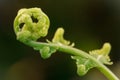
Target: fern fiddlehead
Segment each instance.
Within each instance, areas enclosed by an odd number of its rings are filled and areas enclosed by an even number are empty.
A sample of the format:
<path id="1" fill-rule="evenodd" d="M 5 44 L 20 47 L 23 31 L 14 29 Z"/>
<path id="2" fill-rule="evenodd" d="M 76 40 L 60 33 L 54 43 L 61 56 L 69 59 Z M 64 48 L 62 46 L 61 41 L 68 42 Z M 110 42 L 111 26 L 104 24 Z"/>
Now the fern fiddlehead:
<path id="1" fill-rule="evenodd" d="M 22 42 L 27 45 L 31 46 L 32 47 L 36 50 L 40 51 L 41 57 L 45 59 L 50 57 L 51 55 L 57 51 L 60 51 L 66 53 L 71 54 L 72 59 L 76 60 L 77 68 L 77 73 L 81 76 L 85 75 L 90 69 L 95 67 L 101 71 L 109 80 L 119 80 L 119 78 L 114 75 L 104 64 L 110 65 L 112 64 L 111 60 L 110 62 L 109 53 L 111 49 L 111 45 L 109 43 L 105 43 L 102 48 L 103 49 L 93 50 L 88 53 L 85 52 L 79 49 L 74 48 L 74 43 L 70 45 L 70 41 L 67 40 L 63 38 L 64 33 L 64 29 L 62 28 L 58 28 L 52 40 L 52 41 L 47 40 L 47 42 L 37 42 L 37 39 L 41 38 L 46 36 L 48 32 L 48 30 L 50 23 L 49 19 L 45 13 L 44 14 L 40 8 L 32 8 L 26 9 L 24 8 L 19 10 L 17 15 L 14 21 L 14 30 L 18 40 Z"/>

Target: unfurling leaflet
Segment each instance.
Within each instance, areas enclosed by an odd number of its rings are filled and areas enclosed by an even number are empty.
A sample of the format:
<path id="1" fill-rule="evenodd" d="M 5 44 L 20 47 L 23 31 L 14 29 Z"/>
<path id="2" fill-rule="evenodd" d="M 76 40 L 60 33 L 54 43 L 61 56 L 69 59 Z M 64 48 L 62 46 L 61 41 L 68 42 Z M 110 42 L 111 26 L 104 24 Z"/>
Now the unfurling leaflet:
<path id="1" fill-rule="evenodd" d="M 89 51 L 90 55 L 94 57 L 99 61 L 104 64 L 111 65 L 112 63 L 110 59 L 109 54 L 111 49 L 111 45 L 109 43 L 105 43 L 101 49 L 100 49 Z"/>
<path id="2" fill-rule="evenodd" d="M 75 44 L 74 43 L 70 44 L 70 41 L 69 41 L 65 39 L 64 38 L 64 29 L 62 28 L 58 28 L 55 33 L 54 38 L 53 36 L 52 42 L 58 44 L 59 45 L 63 45 L 72 46 L 72 48 Z"/>
<path id="3" fill-rule="evenodd" d="M 89 70 L 92 68 L 96 67 L 100 67 L 98 66 L 97 65 L 97 64 L 93 62 L 93 61 L 88 58 L 77 56 L 71 56 L 73 57 L 71 58 L 76 60 L 77 67 L 77 71 L 78 75 L 83 76 L 81 75 L 85 75 L 88 71 Z M 109 43 L 105 43 L 102 48 L 102 49 L 93 50 L 89 52 L 91 56 L 92 56 L 97 60 L 103 64 L 111 65 L 113 63 L 109 61 L 111 60 L 110 59 L 108 55 L 111 49 L 111 47 Z"/>

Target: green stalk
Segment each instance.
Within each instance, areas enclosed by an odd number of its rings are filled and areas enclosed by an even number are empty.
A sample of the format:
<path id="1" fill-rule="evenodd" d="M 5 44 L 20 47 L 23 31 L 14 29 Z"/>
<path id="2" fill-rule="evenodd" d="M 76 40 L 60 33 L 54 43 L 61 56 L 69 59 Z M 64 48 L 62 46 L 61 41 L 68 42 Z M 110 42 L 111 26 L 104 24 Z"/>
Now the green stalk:
<path id="1" fill-rule="evenodd" d="M 98 61 L 93 57 L 87 53 L 83 51 L 69 46 L 61 45 L 50 43 L 45 43 L 32 41 L 28 41 L 30 42 L 27 42 L 27 46 L 28 45 L 32 47 L 36 47 L 47 46 L 54 47 L 58 47 L 58 51 L 59 51 L 73 55 L 79 56 L 87 58 L 91 60 L 95 63 L 97 64 L 97 69 L 101 71 L 109 80 L 119 80 L 119 78 L 114 74 L 105 66 L 100 62 Z"/>

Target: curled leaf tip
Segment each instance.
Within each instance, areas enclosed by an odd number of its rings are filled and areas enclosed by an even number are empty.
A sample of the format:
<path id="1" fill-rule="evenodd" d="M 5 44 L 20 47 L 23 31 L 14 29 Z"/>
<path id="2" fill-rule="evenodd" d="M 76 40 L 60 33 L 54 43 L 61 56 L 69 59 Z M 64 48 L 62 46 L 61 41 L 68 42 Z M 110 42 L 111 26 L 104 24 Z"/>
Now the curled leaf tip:
<path id="1" fill-rule="evenodd" d="M 106 43 L 102 46 L 104 47 L 100 50 L 104 52 L 104 55 L 106 55 L 110 53 L 111 47 L 110 43 Z"/>
<path id="2" fill-rule="evenodd" d="M 110 43 L 104 43 L 103 47 L 102 48 L 97 50 L 93 50 L 89 52 L 90 54 L 91 55 L 97 59 L 99 61 L 105 64 L 111 65 L 112 64 L 113 64 L 110 60 L 109 54 L 111 49 L 111 47 Z"/>
<path id="3" fill-rule="evenodd" d="M 55 33 L 54 38 L 53 36 L 52 42 L 55 43 L 66 45 L 70 45 L 70 41 L 69 41 L 65 39 L 64 39 L 63 35 L 64 37 L 64 29 L 62 28 L 58 28 L 56 32 Z M 74 46 L 76 44 L 72 43 L 71 46 Z"/>
<path id="4" fill-rule="evenodd" d="M 50 22 L 49 19 L 45 13 L 43 13 L 43 11 L 39 8 L 30 8 L 28 9 L 24 8 L 19 10 L 17 15 L 14 21 L 14 30 L 16 34 L 18 40 L 22 41 L 23 42 L 27 41 L 28 40 L 33 40 L 35 41 L 41 37 L 43 37 L 47 35 Z"/>
<path id="5" fill-rule="evenodd" d="M 110 43 L 104 43 L 103 47 L 100 49 L 94 50 L 89 52 L 92 54 L 96 54 L 96 53 L 100 55 L 108 55 L 110 53 L 111 47 Z"/>

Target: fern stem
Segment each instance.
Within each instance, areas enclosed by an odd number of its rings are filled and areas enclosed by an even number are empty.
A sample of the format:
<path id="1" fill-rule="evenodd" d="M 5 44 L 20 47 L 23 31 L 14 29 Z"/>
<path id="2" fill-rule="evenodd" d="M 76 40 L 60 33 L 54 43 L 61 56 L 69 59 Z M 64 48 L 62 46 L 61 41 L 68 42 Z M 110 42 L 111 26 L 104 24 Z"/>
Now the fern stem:
<path id="1" fill-rule="evenodd" d="M 61 45 L 50 43 L 37 42 L 33 41 L 29 41 L 28 43 L 27 41 L 27 45 L 31 46 L 32 47 L 38 47 L 45 46 L 58 47 L 58 51 L 59 51 L 73 55 L 75 55 L 90 59 L 91 60 L 96 64 L 97 64 L 97 69 L 101 71 L 109 80 L 119 80 L 119 79 L 115 74 L 110 71 L 112 70 L 110 70 L 104 65 L 100 62 L 95 59 L 95 58 L 91 56 L 87 53 L 83 51 L 69 46 Z"/>

